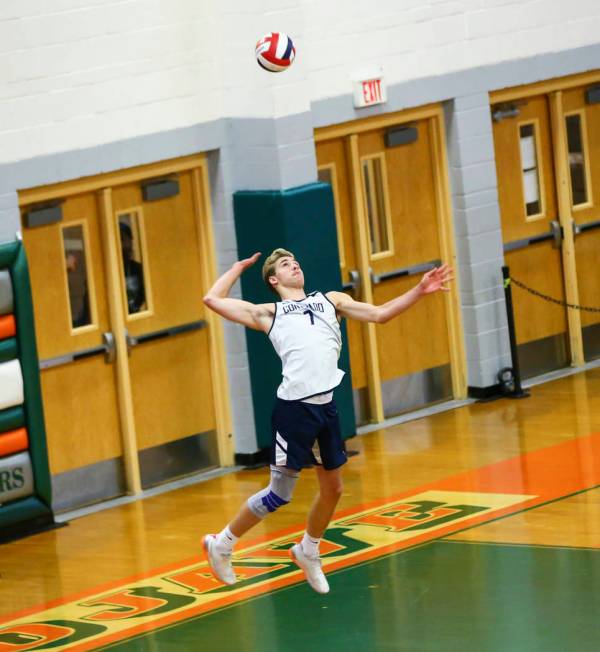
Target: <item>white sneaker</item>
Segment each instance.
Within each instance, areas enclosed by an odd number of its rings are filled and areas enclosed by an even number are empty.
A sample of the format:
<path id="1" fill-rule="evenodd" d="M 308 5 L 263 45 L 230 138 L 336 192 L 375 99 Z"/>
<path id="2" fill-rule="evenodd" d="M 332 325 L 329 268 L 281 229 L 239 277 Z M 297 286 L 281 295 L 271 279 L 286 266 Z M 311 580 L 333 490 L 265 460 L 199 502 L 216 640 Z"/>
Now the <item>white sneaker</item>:
<path id="1" fill-rule="evenodd" d="M 236 583 L 237 579 L 231 564 L 231 553 L 227 554 L 220 553 L 216 548 L 216 536 L 213 534 L 209 534 L 203 537 L 203 545 L 209 565 L 213 575 L 222 582 L 228 585 L 232 585 Z"/>
<path id="2" fill-rule="evenodd" d="M 326 578 L 322 570 L 320 557 L 311 557 L 306 555 L 303 550 L 301 544 L 296 544 L 290 548 L 290 556 L 295 562 L 304 572 L 307 580 L 311 587 L 317 592 L 321 594 L 325 594 L 329 592 L 329 586 Z"/>

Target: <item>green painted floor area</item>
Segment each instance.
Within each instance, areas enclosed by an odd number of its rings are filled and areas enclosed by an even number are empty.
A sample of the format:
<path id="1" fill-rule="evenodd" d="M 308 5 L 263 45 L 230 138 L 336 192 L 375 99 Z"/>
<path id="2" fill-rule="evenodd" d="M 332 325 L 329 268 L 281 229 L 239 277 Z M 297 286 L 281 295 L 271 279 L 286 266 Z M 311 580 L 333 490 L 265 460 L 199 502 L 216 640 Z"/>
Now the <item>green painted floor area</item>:
<path id="1" fill-rule="evenodd" d="M 438 541 L 424 546 L 330 574 L 331 594 L 321 597 L 303 583 L 106 648 L 112 651 L 135 652 L 148 651 L 229 650 L 237 652 L 348 651 L 368 652 L 386 650 L 449 652 L 583 652 L 600 650 L 600 551 L 487 544 L 468 544 Z"/>

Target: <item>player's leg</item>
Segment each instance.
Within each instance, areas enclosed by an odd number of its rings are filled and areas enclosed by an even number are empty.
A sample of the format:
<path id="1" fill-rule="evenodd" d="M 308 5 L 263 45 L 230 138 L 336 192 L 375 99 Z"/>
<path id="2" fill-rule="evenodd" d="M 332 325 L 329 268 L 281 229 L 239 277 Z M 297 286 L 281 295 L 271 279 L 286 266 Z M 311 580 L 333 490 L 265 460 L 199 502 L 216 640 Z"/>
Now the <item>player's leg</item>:
<path id="1" fill-rule="evenodd" d="M 319 547 L 320 541 L 330 521 L 341 496 L 343 489 L 341 473 L 341 468 L 327 470 L 320 466 L 316 467 L 319 483 L 319 491 L 309 512 L 306 531 L 300 544 L 294 545 L 289 552 L 298 565 L 305 573 L 307 580 L 313 589 L 319 593 L 329 593 L 329 585 L 323 572 L 319 555 Z"/>
<path id="2" fill-rule="evenodd" d="M 226 584 L 233 584 L 236 580 L 231 561 L 232 550 L 239 538 L 269 514 L 286 505 L 291 499 L 294 487 L 303 463 L 296 460 L 297 456 L 296 446 L 294 442 L 289 443 L 286 437 L 290 429 L 297 420 L 296 410 L 297 406 L 292 402 L 278 400 L 272 415 L 271 468 L 269 485 L 249 498 L 231 522 L 217 535 L 205 535 L 203 542 L 207 557 L 214 575 Z"/>
<path id="3" fill-rule="evenodd" d="M 319 483 L 319 491 L 314 500 L 308 516 L 306 532 L 311 539 L 317 540 L 321 539 L 329 523 L 343 492 L 342 469 L 341 467 L 331 470 L 327 470 L 321 466 L 317 466 L 316 470 Z"/>
<path id="4" fill-rule="evenodd" d="M 263 519 L 267 515 L 276 511 L 290 502 L 299 475 L 298 471 L 281 467 L 271 466 L 270 481 L 268 486 L 250 497 L 230 523 L 217 535 L 210 534 L 205 536 L 203 542 L 209 564 L 215 576 L 225 583 L 230 585 L 235 583 L 236 579 L 231 560 L 233 549 L 239 538 Z"/>
<path id="5" fill-rule="evenodd" d="M 340 431 L 337 409 L 333 402 L 322 407 L 323 427 L 319 433 L 314 451 L 319 487 L 319 491 L 314 500 L 308 516 L 307 528 L 301 543 L 292 547 L 290 551 L 292 557 L 305 573 L 307 580 L 313 589 L 320 593 L 327 593 L 329 589 L 328 583 L 323 573 L 319 556 L 319 547 L 320 541 L 329 523 L 342 494 L 343 488 L 341 467 L 346 461 L 346 455 Z"/>

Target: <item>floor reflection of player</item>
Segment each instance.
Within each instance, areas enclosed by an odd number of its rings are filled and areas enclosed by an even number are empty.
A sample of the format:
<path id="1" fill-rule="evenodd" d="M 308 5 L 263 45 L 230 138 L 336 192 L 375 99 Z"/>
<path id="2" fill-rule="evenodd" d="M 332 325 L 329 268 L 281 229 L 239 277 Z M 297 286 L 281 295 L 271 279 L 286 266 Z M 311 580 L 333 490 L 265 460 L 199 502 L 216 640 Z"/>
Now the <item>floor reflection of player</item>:
<path id="1" fill-rule="evenodd" d="M 133 238 L 132 231 L 129 225 L 121 222 L 119 224 L 122 252 L 123 266 L 127 297 L 128 310 L 129 314 L 136 313 L 142 309 L 145 303 L 145 293 L 143 273 L 143 268 L 142 264 L 133 258 Z"/>

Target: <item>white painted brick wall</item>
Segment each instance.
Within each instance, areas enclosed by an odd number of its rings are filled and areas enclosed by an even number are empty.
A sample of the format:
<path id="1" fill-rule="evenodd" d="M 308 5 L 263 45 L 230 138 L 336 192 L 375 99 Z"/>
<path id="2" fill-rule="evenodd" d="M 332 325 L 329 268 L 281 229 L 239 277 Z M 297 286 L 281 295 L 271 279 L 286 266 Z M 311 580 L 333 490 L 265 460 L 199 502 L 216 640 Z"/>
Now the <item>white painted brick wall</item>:
<path id="1" fill-rule="evenodd" d="M 0 3 L 0 153 L 0 160 L 9 161 L 96 145 L 216 119 L 222 115 L 221 82 L 216 53 L 219 46 L 218 23 L 213 0 L 63 0 L 9 0 Z"/>
<path id="2" fill-rule="evenodd" d="M 360 11 L 355 4 L 342 0 L 309 0 L 306 5 L 305 36 L 299 55 L 307 57 L 313 101 L 350 92 L 352 78 L 357 68 L 367 65 L 383 67 L 386 81 L 390 84 L 533 55 L 560 51 L 600 42 L 600 2 L 596 0 L 438 0 L 397 0 L 393 2 L 360 2 Z"/>
<path id="3" fill-rule="evenodd" d="M 68 151 L 204 122 L 221 117 L 278 117 L 310 110 L 311 102 L 350 93 L 352 76 L 359 68 L 382 66 L 389 84 L 542 53 L 559 51 L 598 42 L 600 30 L 600 1 L 591 0 L 310 0 L 3 0 L 0 4 L 0 163 L 63 151 Z M 295 40 L 299 56 L 291 70 L 279 75 L 265 73 L 254 62 L 253 49 L 256 39 L 269 30 L 287 31 Z"/>

